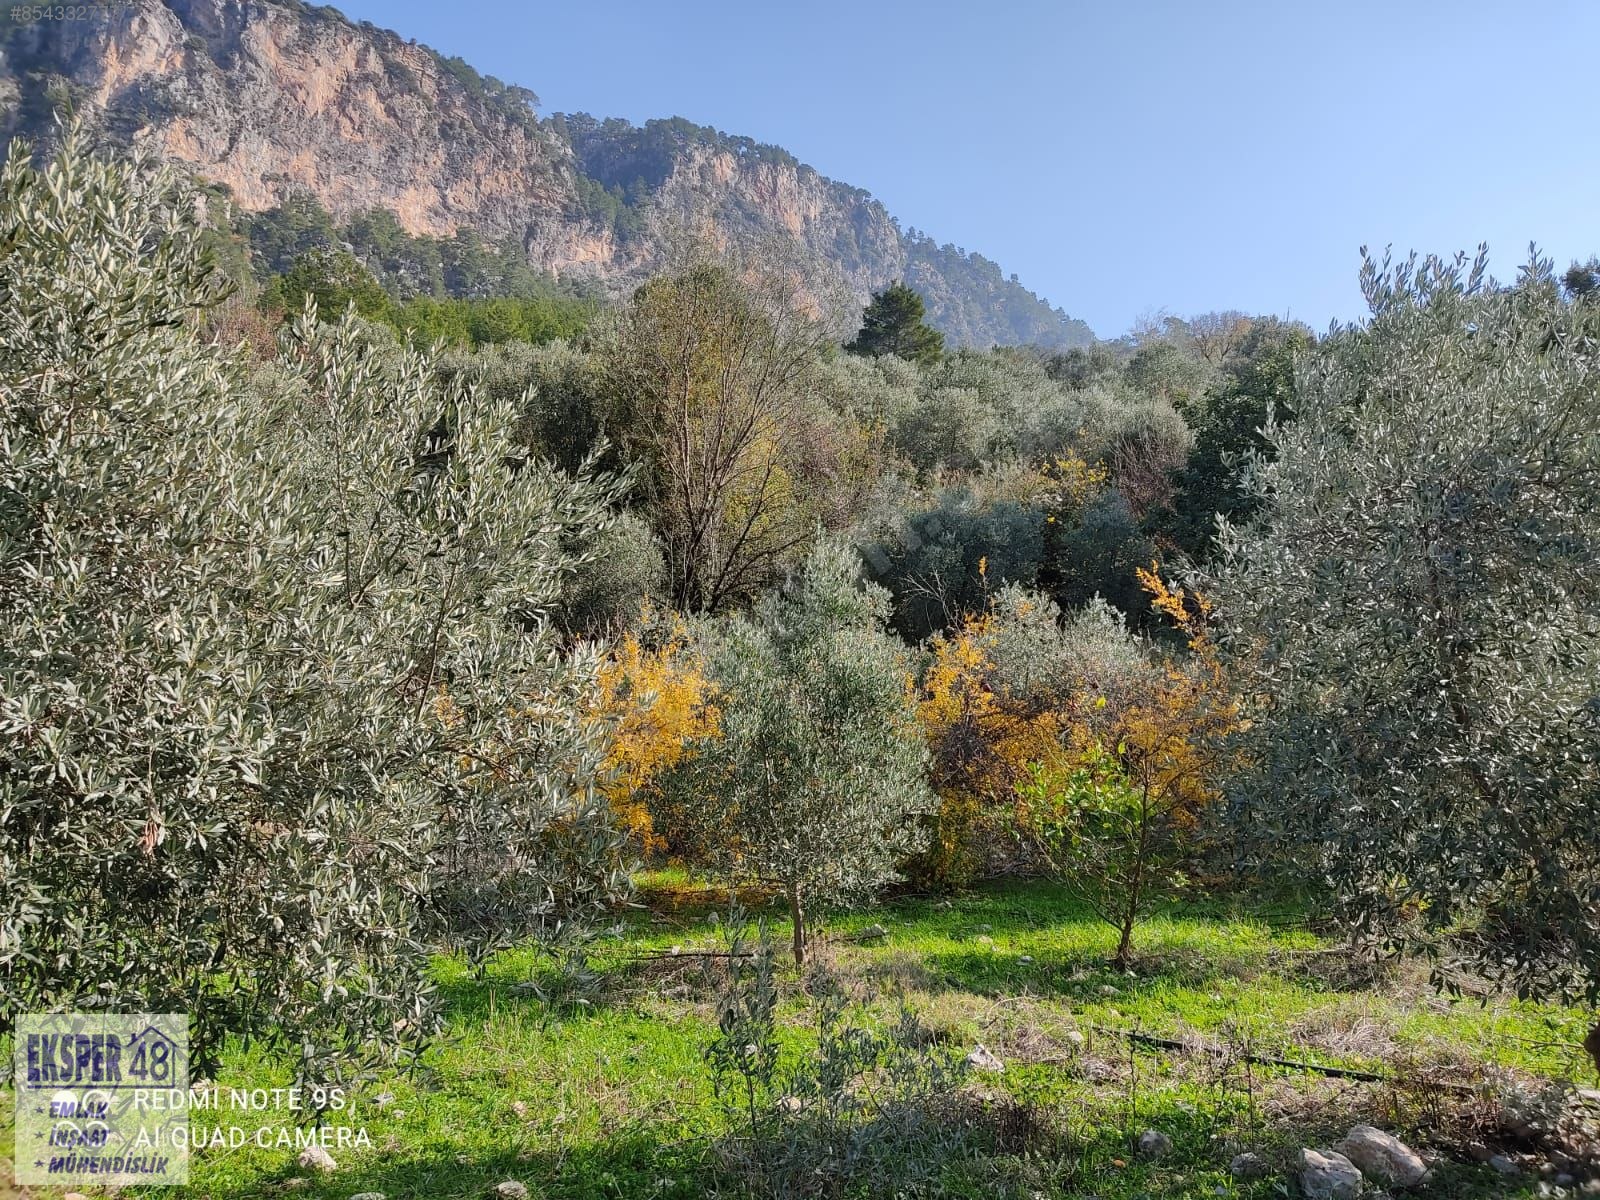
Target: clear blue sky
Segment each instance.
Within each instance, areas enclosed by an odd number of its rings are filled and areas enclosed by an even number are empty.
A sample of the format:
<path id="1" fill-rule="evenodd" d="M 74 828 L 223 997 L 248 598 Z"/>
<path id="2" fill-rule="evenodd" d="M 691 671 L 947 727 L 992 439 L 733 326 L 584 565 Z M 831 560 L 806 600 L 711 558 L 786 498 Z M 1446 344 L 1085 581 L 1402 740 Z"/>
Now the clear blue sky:
<path id="1" fill-rule="evenodd" d="M 1361 314 L 1356 278 L 1360 245 L 1451 252 L 1489 241 L 1496 275 L 1513 276 L 1531 239 L 1559 262 L 1600 252 L 1600 4 L 1592 0 L 1370 0 L 1312 3 L 1302 0 L 1112 0 L 1060 2 L 852 0 L 606 0 L 596 3 L 501 0 L 343 0 L 337 6 L 539 93 L 543 109 L 643 119 L 676 115 L 783 146 L 827 175 L 872 191 L 903 223 L 985 255 L 1106 337 L 1121 333 L 1144 312 L 1222 309 L 1286 313 L 1316 326 Z"/>

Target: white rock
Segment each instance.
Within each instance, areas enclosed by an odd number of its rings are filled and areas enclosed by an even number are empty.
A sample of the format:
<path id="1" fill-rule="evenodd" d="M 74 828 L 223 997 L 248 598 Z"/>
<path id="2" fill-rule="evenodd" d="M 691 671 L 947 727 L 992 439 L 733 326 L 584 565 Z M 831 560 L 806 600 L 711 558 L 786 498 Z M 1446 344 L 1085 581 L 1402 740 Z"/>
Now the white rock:
<path id="1" fill-rule="evenodd" d="M 1004 1070 L 1004 1063 L 984 1045 L 980 1043 L 965 1057 L 969 1066 L 976 1070 L 997 1073 Z"/>
<path id="2" fill-rule="evenodd" d="M 1161 1159 L 1171 1152 L 1173 1144 L 1169 1136 L 1162 1132 L 1154 1129 L 1147 1129 L 1137 1138 L 1136 1147 L 1140 1156 L 1153 1159 Z"/>
<path id="3" fill-rule="evenodd" d="M 1488 1159 L 1488 1165 L 1495 1171 L 1503 1176 L 1514 1176 L 1522 1173 L 1522 1168 L 1514 1159 L 1502 1154 L 1497 1154 Z"/>
<path id="4" fill-rule="evenodd" d="M 1252 1152 L 1244 1152 L 1234 1157 L 1230 1163 L 1229 1171 L 1234 1178 L 1245 1180 L 1254 1180 L 1263 1178 L 1270 1173 L 1270 1168 L 1264 1159 Z"/>
<path id="5" fill-rule="evenodd" d="M 364 1192 L 353 1195 L 349 1200 L 386 1200 L 385 1194 L 380 1192 Z"/>
<path id="6" fill-rule="evenodd" d="M 496 1184 L 490 1193 L 497 1200 L 526 1200 L 530 1192 L 523 1182 L 512 1180 L 507 1180 Z"/>
<path id="7" fill-rule="evenodd" d="M 334 1172 L 337 1168 L 337 1162 L 322 1146 L 312 1145 L 304 1149 L 298 1156 L 298 1163 L 301 1168 L 325 1172 Z"/>
<path id="8" fill-rule="evenodd" d="M 1306 1200 L 1356 1200 L 1362 1190 L 1363 1178 L 1361 1171 L 1344 1155 L 1336 1151 L 1319 1151 L 1302 1148 L 1300 1182 Z"/>
<path id="9" fill-rule="evenodd" d="M 1382 1182 L 1408 1188 L 1417 1185 L 1427 1173 L 1428 1167 L 1422 1158 L 1393 1135 L 1369 1125 L 1359 1124 L 1350 1129 L 1345 1138 L 1334 1147 L 1366 1175 Z"/>
<path id="10" fill-rule="evenodd" d="M 1018 962 L 1024 964 L 1031 964 L 1034 960 L 1032 955 L 1019 955 Z"/>
<path id="11" fill-rule="evenodd" d="M 1099 987 L 1100 994 L 1107 996 L 1114 996 L 1120 994 L 1120 990 L 1113 985 L 1105 984 Z"/>
<path id="12" fill-rule="evenodd" d="M 520 1118 L 526 1117 L 529 1111 L 527 1104 L 520 1100 L 515 1100 L 510 1107 L 514 1114 Z"/>
<path id="13" fill-rule="evenodd" d="M 1085 1035 L 1081 1032 L 1077 1030 L 1071 1030 L 1066 1035 L 1066 1040 L 1075 1047 L 1082 1047 L 1086 1041 Z"/>

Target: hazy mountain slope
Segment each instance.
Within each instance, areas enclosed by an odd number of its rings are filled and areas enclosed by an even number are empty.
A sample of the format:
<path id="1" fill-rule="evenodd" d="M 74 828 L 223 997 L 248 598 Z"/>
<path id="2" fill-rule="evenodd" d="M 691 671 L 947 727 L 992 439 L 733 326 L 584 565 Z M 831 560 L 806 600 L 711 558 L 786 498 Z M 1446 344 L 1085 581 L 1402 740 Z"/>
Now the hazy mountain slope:
<path id="1" fill-rule="evenodd" d="M 818 296 L 848 292 L 845 305 L 860 304 L 871 289 L 902 277 L 927 296 L 932 320 L 957 344 L 1033 342 L 1055 346 L 1087 343 L 1091 332 L 1007 277 L 990 261 L 906 233 L 868 193 L 823 177 L 782 150 L 674 119 L 640 126 L 577 115 L 538 119 L 533 94 L 500 83 L 390 32 L 290 0 L 134 0 L 108 19 L 36 23 L 7 29 L 0 78 L 0 130 L 49 139 L 53 104 L 65 96 L 95 134 L 116 145 L 148 149 L 226 187 L 244 210 L 260 211 L 307 191 L 338 217 L 384 207 L 412 234 L 444 235 L 469 227 L 493 239 L 516 238 L 536 266 L 560 275 L 589 274 L 620 288 L 663 259 L 669 240 L 690 234 L 732 244 L 780 244 L 816 284 Z"/>

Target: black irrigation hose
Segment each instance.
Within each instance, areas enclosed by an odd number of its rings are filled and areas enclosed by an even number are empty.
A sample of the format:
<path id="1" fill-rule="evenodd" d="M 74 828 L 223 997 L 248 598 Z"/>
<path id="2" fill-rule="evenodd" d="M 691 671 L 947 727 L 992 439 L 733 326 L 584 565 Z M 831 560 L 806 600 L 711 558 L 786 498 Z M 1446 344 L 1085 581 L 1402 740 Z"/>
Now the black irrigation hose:
<path id="1" fill-rule="evenodd" d="M 1241 1054 L 1240 1058 L 1253 1064 L 1312 1072 L 1326 1076 L 1360 1081 L 1392 1084 L 1406 1082 L 1392 1075 L 1355 1069 L 1326 1066 L 1313 1063 L 1253 1054 Z M 1227 1056 L 1228 1051 L 1217 1046 L 1201 1045 L 1127 1030 L 1091 1025 L 1097 1032 L 1122 1037 L 1139 1044 L 1191 1053 L 1198 1049 L 1217 1057 Z M 1429 1080 L 1427 1086 L 1468 1094 L 1476 1090 L 1470 1085 L 1433 1080 Z"/>

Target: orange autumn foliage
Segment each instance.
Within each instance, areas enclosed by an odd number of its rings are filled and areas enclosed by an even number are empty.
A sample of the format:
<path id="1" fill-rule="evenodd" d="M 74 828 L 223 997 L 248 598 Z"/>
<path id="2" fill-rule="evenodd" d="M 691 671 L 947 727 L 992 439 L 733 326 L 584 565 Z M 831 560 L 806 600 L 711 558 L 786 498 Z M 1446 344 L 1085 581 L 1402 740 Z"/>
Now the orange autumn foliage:
<path id="1" fill-rule="evenodd" d="M 995 688 L 995 665 L 991 657 L 997 622 L 992 612 L 970 618 L 953 633 L 937 635 L 931 644 L 933 659 L 926 672 L 917 714 L 932 751 L 931 783 L 941 800 L 929 847 L 917 870 L 931 882 L 954 885 L 967 881 L 981 865 L 975 853 L 981 827 L 995 814 L 1003 815 L 1016 786 L 1025 776 L 1029 763 L 1055 760 L 1063 753 L 1061 712 L 1017 703 Z"/>
<path id="2" fill-rule="evenodd" d="M 662 849 L 664 841 L 653 828 L 649 805 L 650 790 L 661 774 L 682 761 L 694 741 L 718 735 L 719 715 L 712 684 L 692 646 L 682 619 L 674 614 L 664 618 L 647 609 L 642 633 L 630 632 L 610 651 L 599 670 L 597 713 L 613 727 L 604 790 L 615 812 L 646 852 Z"/>

